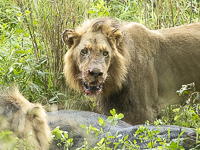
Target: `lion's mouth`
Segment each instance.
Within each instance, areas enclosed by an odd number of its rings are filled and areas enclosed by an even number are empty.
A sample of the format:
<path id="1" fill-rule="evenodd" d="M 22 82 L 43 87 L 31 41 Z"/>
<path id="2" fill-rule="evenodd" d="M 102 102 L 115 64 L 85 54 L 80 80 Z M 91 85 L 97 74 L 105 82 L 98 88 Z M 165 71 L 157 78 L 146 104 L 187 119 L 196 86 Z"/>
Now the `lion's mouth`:
<path id="1" fill-rule="evenodd" d="M 98 87 L 96 83 L 90 83 L 91 86 L 87 85 L 89 84 L 85 82 L 82 84 L 84 85 L 84 89 L 87 91 L 93 91 L 91 90 L 96 91 L 101 90 L 102 86 L 102 83 L 98 84 L 100 85 Z"/>
<path id="2" fill-rule="evenodd" d="M 99 94 L 103 86 L 103 83 L 101 83 L 93 82 L 88 84 L 87 82 L 83 82 L 84 92 L 88 95 L 92 95 Z"/>

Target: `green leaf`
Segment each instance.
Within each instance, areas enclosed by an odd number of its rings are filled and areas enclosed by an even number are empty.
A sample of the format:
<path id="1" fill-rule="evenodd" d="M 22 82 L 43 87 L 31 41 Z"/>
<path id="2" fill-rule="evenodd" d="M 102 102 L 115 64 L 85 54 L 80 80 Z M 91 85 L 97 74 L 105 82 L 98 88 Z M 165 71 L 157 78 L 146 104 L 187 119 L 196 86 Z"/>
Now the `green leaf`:
<path id="1" fill-rule="evenodd" d="M 25 30 L 20 29 L 18 30 L 17 31 L 16 29 L 15 34 L 19 33 L 20 34 Z"/>
<path id="2" fill-rule="evenodd" d="M 100 116 L 99 118 L 99 123 L 102 124 L 104 123 L 104 121 Z"/>
<path id="3" fill-rule="evenodd" d="M 110 113 L 113 115 L 111 116 L 115 116 L 116 112 L 114 108 L 113 110 L 110 110 Z"/>
<path id="4" fill-rule="evenodd" d="M 9 70 L 9 74 L 8 72 L 9 75 L 13 70 L 13 66 L 11 66 Z"/>
<path id="5" fill-rule="evenodd" d="M 108 121 L 109 123 L 113 121 L 113 117 L 111 116 L 110 115 L 107 119 L 107 123 Z"/>
<path id="6" fill-rule="evenodd" d="M 26 51 L 24 50 L 16 50 L 15 53 L 18 54 L 26 54 Z"/>
<path id="7" fill-rule="evenodd" d="M 36 27 L 38 24 L 36 20 L 34 20 L 33 23 Z"/>
<path id="8" fill-rule="evenodd" d="M 113 148 L 116 149 L 120 143 L 114 143 L 115 147 Z"/>
<path id="9" fill-rule="evenodd" d="M 119 115 L 117 115 L 116 119 L 120 119 L 124 118 L 124 116 L 121 112 Z"/>
<path id="10" fill-rule="evenodd" d="M 112 139 L 114 138 L 114 136 L 110 136 L 107 138 Z"/>
<path id="11" fill-rule="evenodd" d="M 88 12 L 89 14 L 93 14 L 95 12 L 93 10 L 89 10 Z"/>
<path id="12" fill-rule="evenodd" d="M 111 123 L 112 126 L 114 126 L 119 122 L 117 120 L 113 120 Z"/>
<path id="13" fill-rule="evenodd" d="M 26 10 L 26 13 L 27 15 L 31 13 L 30 11 Z"/>
<path id="14" fill-rule="evenodd" d="M 63 132 L 65 138 L 68 139 L 68 132 L 66 131 Z"/>
<path id="15" fill-rule="evenodd" d="M 28 37 L 29 37 L 29 33 L 27 32 L 25 32 L 24 35 Z"/>
<path id="16" fill-rule="evenodd" d="M 57 137 L 55 138 L 61 139 L 61 135 L 59 131 L 55 131 L 57 132 L 54 132 L 54 135 Z"/>
<path id="17" fill-rule="evenodd" d="M 175 121 L 179 119 L 180 116 L 175 116 L 174 119 Z"/>
<path id="18" fill-rule="evenodd" d="M 129 135 L 127 135 L 124 137 L 124 141 L 127 140 Z"/>
<path id="19" fill-rule="evenodd" d="M 105 139 L 103 137 L 97 144 L 99 146 L 103 144 L 101 143 L 103 143 Z"/>
<path id="20" fill-rule="evenodd" d="M 170 145 L 171 146 L 167 146 L 165 147 L 169 148 L 173 150 L 176 150 L 177 145 L 173 140 Z"/>
<path id="21" fill-rule="evenodd" d="M 100 130 L 94 127 L 91 127 L 92 130 L 96 132 L 99 132 Z"/>
<path id="22" fill-rule="evenodd" d="M 96 133 L 95 135 L 95 139 L 97 139 L 99 134 L 100 133 Z"/>
<path id="23" fill-rule="evenodd" d="M 80 125 L 80 127 L 85 129 L 87 126 L 85 125 Z"/>
<path id="24" fill-rule="evenodd" d="M 53 97 L 49 100 L 49 103 L 53 103 L 56 102 L 57 96 Z"/>
<path id="25" fill-rule="evenodd" d="M 153 142 L 149 142 L 147 146 L 150 148 L 153 148 Z"/>

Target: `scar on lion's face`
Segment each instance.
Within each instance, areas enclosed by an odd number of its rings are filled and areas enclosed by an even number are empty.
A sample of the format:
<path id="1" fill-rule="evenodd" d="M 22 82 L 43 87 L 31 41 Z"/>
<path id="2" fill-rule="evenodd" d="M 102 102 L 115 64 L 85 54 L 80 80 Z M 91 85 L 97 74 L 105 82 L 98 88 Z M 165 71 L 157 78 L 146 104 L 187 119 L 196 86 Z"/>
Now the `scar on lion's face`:
<path id="1" fill-rule="evenodd" d="M 112 53 L 111 48 L 108 42 L 104 36 L 105 35 L 99 34 L 92 34 L 93 36 L 91 37 L 91 32 L 88 36 L 86 32 L 82 37 L 79 44 L 75 49 L 75 53 L 77 54 L 78 52 L 78 56 L 77 60 L 80 72 L 79 79 L 81 79 L 83 83 L 83 92 L 84 92 L 88 95 L 99 94 L 102 90 L 104 82 L 105 82 L 108 75 L 107 72 L 108 72 L 108 68 L 110 64 L 110 60 L 112 56 Z"/>

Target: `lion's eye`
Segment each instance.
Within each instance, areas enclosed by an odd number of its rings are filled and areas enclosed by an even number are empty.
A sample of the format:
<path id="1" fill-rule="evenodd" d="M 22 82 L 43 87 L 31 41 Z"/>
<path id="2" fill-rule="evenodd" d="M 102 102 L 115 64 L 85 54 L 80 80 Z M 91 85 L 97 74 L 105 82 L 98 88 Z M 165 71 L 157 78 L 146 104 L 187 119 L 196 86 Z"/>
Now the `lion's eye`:
<path id="1" fill-rule="evenodd" d="M 83 49 L 82 48 L 81 53 L 85 55 L 86 53 L 87 55 L 88 51 L 87 49 Z"/>
<path id="2" fill-rule="evenodd" d="M 103 54 L 104 56 L 108 56 L 108 51 L 104 51 Z"/>

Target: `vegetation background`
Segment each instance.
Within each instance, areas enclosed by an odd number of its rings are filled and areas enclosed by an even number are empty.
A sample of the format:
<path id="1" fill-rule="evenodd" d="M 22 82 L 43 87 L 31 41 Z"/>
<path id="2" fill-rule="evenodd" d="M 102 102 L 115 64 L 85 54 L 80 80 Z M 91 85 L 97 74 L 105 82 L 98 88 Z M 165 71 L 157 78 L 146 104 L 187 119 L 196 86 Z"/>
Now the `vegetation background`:
<path id="1" fill-rule="evenodd" d="M 64 30 L 68 28 L 72 29 L 85 19 L 104 16 L 110 16 L 115 18 L 118 20 L 133 21 L 143 24 L 151 29 L 155 29 L 168 28 L 181 25 L 199 21 L 200 19 L 200 0 L 0 0 L 0 85 L 17 85 L 22 93 L 29 101 L 42 103 L 48 110 L 50 105 L 57 103 L 62 108 L 60 109 L 66 108 L 88 110 L 93 110 L 94 105 L 95 105 L 92 98 L 88 98 L 82 94 L 70 89 L 68 85 L 66 85 L 62 70 L 63 70 L 63 55 L 67 52 L 67 48 L 62 41 L 61 35 Z"/>
<path id="2" fill-rule="evenodd" d="M 66 83 L 63 74 L 63 56 L 68 50 L 62 41 L 61 36 L 64 29 L 73 29 L 81 22 L 86 19 L 104 16 L 111 16 L 118 20 L 133 21 L 143 24 L 150 29 L 158 29 L 167 28 L 200 21 L 200 0 L 0 0 L 0 85 L 16 85 L 29 101 L 42 103 L 48 111 L 52 108 L 51 105 L 58 104 L 61 109 L 65 108 L 87 110 L 93 110 L 95 104 L 92 98 L 89 98 L 82 94 L 70 89 Z M 157 120 L 154 124 L 174 124 L 189 127 L 194 127 L 197 132 L 197 142 L 198 142 L 200 131 L 199 104 L 194 104 L 193 101 L 199 99 L 199 93 L 195 91 L 193 84 L 185 86 L 177 92 L 186 100 L 189 98 L 192 102 L 185 105 L 178 106 L 169 106 L 164 113 L 162 120 Z"/>

